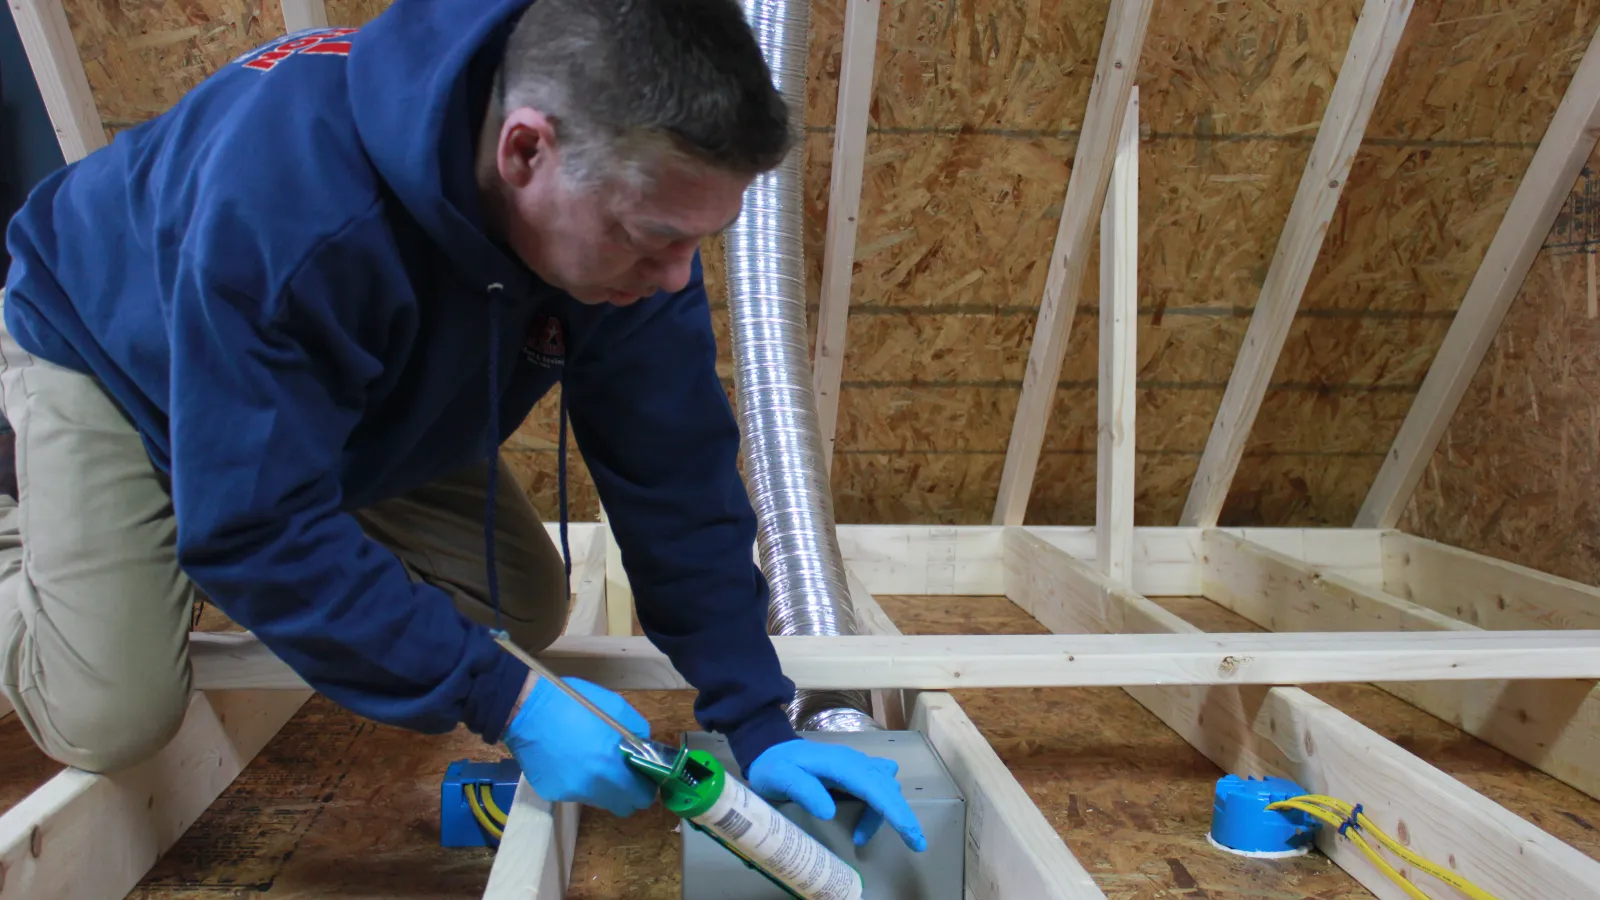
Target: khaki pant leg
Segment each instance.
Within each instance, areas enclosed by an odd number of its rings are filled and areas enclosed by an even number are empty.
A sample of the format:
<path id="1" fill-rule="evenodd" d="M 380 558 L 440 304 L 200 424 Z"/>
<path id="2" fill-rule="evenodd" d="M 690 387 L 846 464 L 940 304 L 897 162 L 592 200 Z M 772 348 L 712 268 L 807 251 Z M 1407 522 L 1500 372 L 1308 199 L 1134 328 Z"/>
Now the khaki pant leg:
<path id="1" fill-rule="evenodd" d="M 140 762 L 162 748 L 182 725 L 191 685 L 187 641 L 194 589 L 176 563 L 176 518 L 138 435 L 93 379 L 33 357 L 20 348 L 0 324 L 0 405 L 15 434 L 18 501 L 0 495 L 0 687 L 33 740 L 54 760 L 89 771 L 109 772 Z"/>
<path id="2" fill-rule="evenodd" d="M 493 627 L 494 615 L 489 599 L 484 541 L 484 517 L 487 486 L 485 466 L 475 464 L 405 495 L 355 513 L 366 533 L 395 552 L 415 578 L 441 588 L 451 595 L 458 609 L 478 623 Z M 496 512 L 496 552 L 502 624 L 514 642 L 533 653 L 545 649 L 562 633 L 569 613 L 570 601 L 562 558 L 535 510 L 502 458 L 498 463 Z"/>

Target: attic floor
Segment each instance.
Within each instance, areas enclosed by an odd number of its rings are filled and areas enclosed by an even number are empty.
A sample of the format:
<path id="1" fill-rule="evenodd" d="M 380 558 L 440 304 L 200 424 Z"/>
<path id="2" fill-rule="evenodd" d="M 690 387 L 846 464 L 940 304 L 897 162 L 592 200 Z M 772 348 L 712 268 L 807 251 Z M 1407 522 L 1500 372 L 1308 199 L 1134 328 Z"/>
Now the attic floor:
<path id="1" fill-rule="evenodd" d="M 497 754 L 466 732 L 423 737 L 361 720 L 314 696 L 129 897 L 138 900 L 213 900 L 265 896 L 270 900 L 348 895 L 414 898 L 478 898 L 493 860 L 489 851 L 438 847 L 438 784 L 448 762 L 458 758 L 493 759 Z M 958 691 L 955 696 L 1111 900 L 1307 897 L 1334 900 L 1372 896 L 1322 856 L 1269 864 L 1221 854 L 1205 841 L 1213 787 L 1221 772 L 1120 690 L 1096 688 Z M 1592 857 L 1600 858 L 1600 804 L 1368 685 L 1312 686 L 1314 694 Z M 658 809 L 622 820 L 594 810 L 584 812 L 569 897 L 575 900 L 678 900 L 677 839 L 670 816 Z M 907 633 L 1027 633 L 1044 629 L 1005 598 L 885 597 L 879 602 Z M 14 716 L 0 722 L 0 807 L 10 807 L 59 768 L 33 748 Z M 674 735 L 695 728 L 687 692 L 630 693 L 658 734 Z M 1161 603 L 1207 630 L 1257 630 L 1203 598 L 1175 598 Z"/>

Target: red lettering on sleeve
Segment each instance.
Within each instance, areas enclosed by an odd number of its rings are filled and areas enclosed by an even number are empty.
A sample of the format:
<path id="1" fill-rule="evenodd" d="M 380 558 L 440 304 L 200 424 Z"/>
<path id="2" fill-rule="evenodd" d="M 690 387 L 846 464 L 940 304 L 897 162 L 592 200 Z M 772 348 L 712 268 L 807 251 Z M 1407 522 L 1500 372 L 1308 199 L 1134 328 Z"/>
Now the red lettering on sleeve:
<path id="1" fill-rule="evenodd" d="M 351 41 L 322 41 L 301 51 L 305 54 L 325 54 L 348 55 L 351 49 Z"/>

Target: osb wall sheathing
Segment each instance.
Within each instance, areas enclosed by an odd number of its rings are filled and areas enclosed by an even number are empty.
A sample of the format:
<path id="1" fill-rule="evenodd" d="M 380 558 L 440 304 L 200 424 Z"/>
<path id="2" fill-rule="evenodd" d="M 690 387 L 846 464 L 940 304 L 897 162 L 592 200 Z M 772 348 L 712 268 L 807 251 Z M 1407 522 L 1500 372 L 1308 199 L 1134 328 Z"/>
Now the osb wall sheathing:
<path id="1" fill-rule="evenodd" d="M 1399 525 L 1402 529 L 1590 584 L 1600 584 L 1600 298 L 1600 278 L 1595 269 L 1600 246 L 1600 156 L 1592 154 L 1441 441 Z"/>
<path id="2" fill-rule="evenodd" d="M 62 0 L 108 140 L 120 131 L 165 113 L 187 91 L 242 52 L 284 32 L 281 5 L 275 0 Z"/>
<path id="3" fill-rule="evenodd" d="M 1048 0 L 1035 4 L 940 5 L 904 0 L 883 9 L 834 480 L 840 521 L 986 522 L 992 510 L 1045 273 L 1103 26 L 1104 0 Z M 1596 24 L 1598 3 L 1420 4 L 1411 21 L 1234 483 L 1224 521 L 1278 524 L 1349 524 Z M 1360 2 L 1219 3 L 1157 0 L 1141 64 L 1140 320 L 1137 520 L 1142 524 L 1174 524 L 1202 451 L 1360 9 Z M 1031 523 L 1080 523 L 1093 521 L 1098 267 L 1091 261 L 1029 509 Z M 812 132 L 830 131 L 834 63 L 825 62 L 813 84 Z M 827 219 L 825 186 L 810 209 L 816 251 Z M 832 16 L 817 12 L 817 40 L 837 39 Z M 811 168 L 825 167 L 832 143 L 812 144 Z"/>
<path id="4" fill-rule="evenodd" d="M 1108 0 L 894 0 L 882 9 L 833 484 L 839 521 L 982 523 L 991 515 L 1045 274 L 1102 35 Z M 1417 5 L 1229 496 L 1225 523 L 1349 524 L 1596 24 L 1600 0 L 1450 1 Z M 1172 524 L 1182 506 L 1360 8 L 1360 0 L 1252 2 L 1157 0 L 1142 60 L 1137 520 L 1142 524 Z M 223 61 L 283 29 L 277 0 L 94 3 L 68 0 L 67 7 L 108 131 L 155 116 Z M 1098 264 L 1091 260 L 1030 505 L 1031 523 L 1093 521 Z M 808 290 L 814 316 L 825 226 L 844 0 L 814 1 L 805 146 Z M 524 423 L 507 455 L 544 516 L 556 514 L 554 396 Z M 703 250 L 728 391 L 733 377 L 720 241 Z M 592 519 L 599 510 L 581 455 L 569 452 L 569 500 L 574 518 Z M 331 24 L 360 25 L 382 10 L 384 0 L 336 0 L 327 5 Z"/>

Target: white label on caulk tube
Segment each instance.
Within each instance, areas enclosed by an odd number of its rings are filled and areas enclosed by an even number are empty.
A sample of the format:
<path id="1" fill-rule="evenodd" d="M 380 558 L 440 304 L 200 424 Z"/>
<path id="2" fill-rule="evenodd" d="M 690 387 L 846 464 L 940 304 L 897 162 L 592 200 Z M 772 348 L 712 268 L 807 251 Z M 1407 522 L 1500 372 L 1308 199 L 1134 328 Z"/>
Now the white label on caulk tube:
<path id="1" fill-rule="evenodd" d="M 721 795 L 708 811 L 694 820 L 798 893 L 815 900 L 863 900 L 863 885 L 859 874 L 843 860 L 733 777 L 727 777 Z"/>

